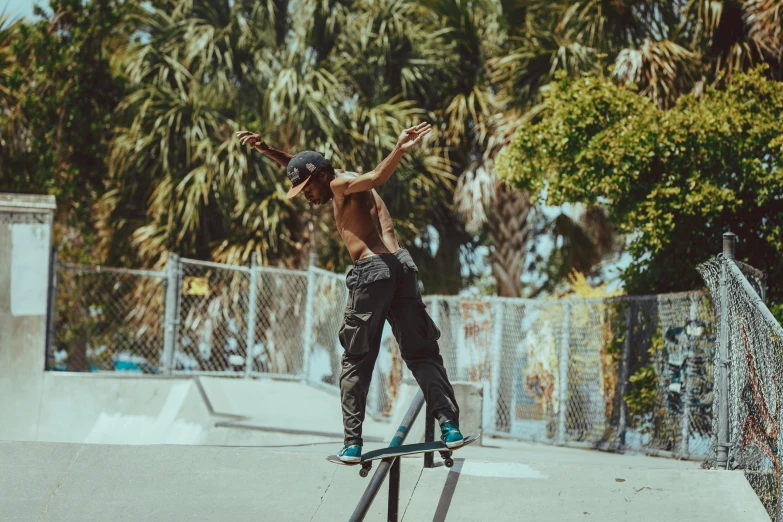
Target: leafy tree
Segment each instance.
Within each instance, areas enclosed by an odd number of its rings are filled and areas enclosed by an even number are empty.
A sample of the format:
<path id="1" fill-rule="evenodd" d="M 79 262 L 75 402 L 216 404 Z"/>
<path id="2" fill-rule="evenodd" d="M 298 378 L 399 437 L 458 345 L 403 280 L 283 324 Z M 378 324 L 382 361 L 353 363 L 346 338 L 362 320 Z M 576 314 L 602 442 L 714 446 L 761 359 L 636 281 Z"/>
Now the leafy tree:
<path id="1" fill-rule="evenodd" d="M 23 119 L 19 113 L 16 93 L 9 87 L 11 76 L 16 72 L 16 60 L 13 50 L 14 42 L 19 24 L 10 20 L 6 15 L 0 15 L 0 164 L 0 181 L 10 175 L 8 165 L 11 156 L 16 150 L 20 149 L 25 138 L 25 129 Z"/>
<path id="2" fill-rule="evenodd" d="M 719 86 L 734 74 L 762 62 L 768 64 L 767 75 L 773 78 L 783 78 L 783 31 L 780 24 L 781 3 L 777 1 L 704 1 L 674 2 L 629 0 L 618 2 L 585 1 L 527 2 L 521 5 L 504 2 L 492 14 L 507 38 L 496 42 L 484 37 L 481 42 L 491 42 L 493 51 L 486 62 L 496 103 L 492 109 L 502 111 L 506 128 L 515 129 L 537 115 L 542 88 L 559 72 L 575 78 L 584 73 L 609 71 L 617 85 L 636 85 L 639 93 L 663 108 L 672 107 L 681 95 L 691 92 L 699 96 L 708 86 Z M 540 228 L 528 218 L 531 205 L 520 200 L 512 212 L 503 211 L 505 201 L 494 194 L 504 185 L 495 183 L 492 162 L 487 160 L 484 180 L 475 169 L 460 179 L 457 202 L 463 201 L 469 223 L 506 214 L 516 216 L 515 226 L 504 229 L 519 231 L 517 237 L 492 235 L 494 252 L 493 267 L 496 278 L 516 281 L 519 273 L 509 274 L 508 268 L 520 267 L 531 238 L 542 233 L 561 231 L 568 223 L 561 218 Z M 547 275 L 546 288 L 550 289 L 560 283 L 572 267 L 595 269 L 593 253 L 607 253 L 598 242 L 586 241 L 581 246 L 569 240 L 573 248 L 553 250 L 551 258 L 543 260 L 543 273 Z M 566 226 L 572 239 L 591 239 L 589 231 L 578 226 Z M 588 226 L 601 237 L 609 237 L 612 223 L 606 222 L 609 227 L 601 231 Z M 482 198 L 462 197 L 461 188 L 468 188 L 468 194 L 478 191 Z M 485 159 L 491 160 L 498 151 L 485 147 Z M 507 11 L 517 15 L 510 23 L 503 23 Z M 495 139 L 506 143 L 501 132 Z"/>
<path id="3" fill-rule="evenodd" d="M 264 262 L 298 266 L 316 249 L 322 266 L 341 271 L 349 261 L 330 223 L 329 209 L 312 210 L 281 197 L 284 179 L 279 168 L 231 143 L 232 131 L 250 126 L 284 149 L 320 148 L 344 168 L 371 168 L 385 152 L 399 127 L 427 117 L 437 124 L 429 150 L 409 159 L 382 191 L 403 242 L 416 253 L 428 292 L 455 293 L 464 285 L 461 263 L 480 244 L 491 245 L 493 273 L 500 295 L 521 295 L 520 278 L 530 239 L 542 231 L 534 227 L 534 197 L 498 180 L 494 159 L 519 126 L 538 115 L 541 88 L 560 70 L 573 77 L 611 65 L 614 82 L 634 85 L 659 107 L 672 107 L 684 92 L 700 93 L 758 62 L 768 63 L 767 76 L 781 78 L 780 0 L 661 2 L 584 0 L 551 2 L 491 0 L 273 1 L 153 0 L 142 5 L 136 0 L 51 0 L 49 14 L 39 9 L 36 21 L 16 25 L 0 23 L 0 72 L 4 89 L 0 94 L 0 183 L 4 190 L 55 193 L 61 206 L 58 222 L 73 224 L 61 236 L 90 242 L 91 221 L 97 220 L 102 255 L 110 264 L 162 264 L 166 251 L 243 264 L 255 250 Z M 560 281 L 572 268 L 593 270 L 599 248 L 578 220 L 570 224 L 562 219 L 542 230 L 568 232 L 568 247 L 546 262 L 546 274 Z"/>
<path id="4" fill-rule="evenodd" d="M 540 120 L 519 129 L 508 149 L 503 153 L 498 166 L 501 176 L 519 187 L 539 194 L 545 188 L 548 203 L 581 202 L 590 205 L 603 202 L 609 209 L 609 216 L 620 232 L 631 237 L 629 249 L 634 261 L 623 276 L 628 292 L 659 292 L 694 289 L 704 286 L 694 270 L 683 270 L 683 262 L 691 266 L 719 252 L 721 232 L 731 229 L 743 239 L 738 254 L 757 267 L 769 271 L 772 280 L 783 275 L 780 261 L 783 245 L 783 143 L 779 122 L 783 119 L 783 84 L 766 79 L 762 68 L 735 75 L 724 89 L 708 88 L 702 97 L 684 96 L 669 110 L 661 110 L 651 101 L 598 75 L 570 81 L 562 76 L 545 94 Z M 771 288 L 769 294 L 773 301 L 781 301 L 782 290 Z"/>
<path id="5" fill-rule="evenodd" d="M 107 141 L 111 134 L 111 115 L 123 93 L 123 80 L 112 65 L 112 55 L 120 49 L 133 30 L 126 22 L 128 13 L 137 8 L 135 0 L 52 0 L 47 12 L 36 6 L 34 22 L 17 24 L 13 41 L 13 57 L 4 61 L 4 89 L 13 94 L 3 96 L 5 107 L 0 125 L 7 138 L 0 169 L 3 190 L 55 194 L 58 199 L 58 222 L 89 232 L 91 216 L 91 202 L 102 192 Z"/>

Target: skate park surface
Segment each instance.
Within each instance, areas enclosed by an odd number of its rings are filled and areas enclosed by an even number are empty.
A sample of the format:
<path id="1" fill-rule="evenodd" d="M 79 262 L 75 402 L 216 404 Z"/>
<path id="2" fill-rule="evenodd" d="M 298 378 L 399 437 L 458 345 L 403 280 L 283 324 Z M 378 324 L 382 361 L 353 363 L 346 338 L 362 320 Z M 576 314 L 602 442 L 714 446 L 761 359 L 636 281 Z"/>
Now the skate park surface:
<path id="1" fill-rule="evenodd" d="M 0 520 L 213 520 L 328 521 L 349 519 L 371 477 L 360 478 L 357 467 L 338 466 L 324 460 L 342 446 L 339 397 L 332 391 L 297 382 L 210 377 L 192 378 L 145 378 L 46 372 L 39 388 L 38 409 L 34 416 L 3 416 L 25 426 L 0 425 Z M 749 521 L 770 519 L 741 472 L 700 470 L 698 462 L 625 455 L 484 437 L 482 441 L 454 453 L 455 466 L 448 470 L 436 454 L 436 468 L 424 469 L 421 455 L 401 459 L 400 520 L 418 521 L 545 520 L 672 520 Z M 415 386 L 404 386 L 387 422 L 367 419 L 365 451 L 387 446 L 415 392 Z M 383 484 L 365 520 L 386 520 L 388 488 Z M 421 441 L 423 412 L 409 434 L 408 443 Z"/>

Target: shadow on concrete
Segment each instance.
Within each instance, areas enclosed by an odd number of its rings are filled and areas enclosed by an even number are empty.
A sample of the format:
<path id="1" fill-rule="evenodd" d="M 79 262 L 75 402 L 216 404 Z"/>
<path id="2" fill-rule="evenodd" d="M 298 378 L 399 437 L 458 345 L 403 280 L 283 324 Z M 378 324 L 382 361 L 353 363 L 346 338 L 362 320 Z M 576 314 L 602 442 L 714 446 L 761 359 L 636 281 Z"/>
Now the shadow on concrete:
<path id="1" fill-rule="evenodd" d="M 464 459 L 454 459 L 454 465 L 449 471 L 435 514 L 433 518 L 433 522 L 445 522 L 448 511 L 450 507 L 464 461 Z"/>

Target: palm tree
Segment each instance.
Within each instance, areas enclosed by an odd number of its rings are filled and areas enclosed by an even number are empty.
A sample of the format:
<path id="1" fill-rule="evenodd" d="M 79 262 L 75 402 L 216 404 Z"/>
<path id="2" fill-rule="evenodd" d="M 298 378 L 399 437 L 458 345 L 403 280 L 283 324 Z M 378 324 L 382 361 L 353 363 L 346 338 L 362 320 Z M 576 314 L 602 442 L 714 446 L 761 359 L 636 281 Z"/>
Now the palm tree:
<path id="1" fill-rule="evenodd" d="M 237 107 L 254 95 L 243 78 L 265 43 L 263 28 L 271 28 L 262 4 L 237 3 L 231 7 L 222 2 L 155 2 L 152 12 L 140 14 L 140 23 L 149 40 L 131 45 L 124 64 L 133 89 L 119 107 L 120 125 L 113 140 L 109 157 L 109 189 L 96 206 L 107 255 L 125 263 L 139 261 L 156 266 L 165 262 L 167 250 L 174 249 L 208 259 L 234 223 L 254 224 L 264 246 L 275 232 L 280 232 L 281 215 L 276 210 L 274 184 L 267 183 L 249 184 L 246 178 L 247 159 L 244 151 L 231 139 Z M 259 181 L 264 181 L 264 164 L 254 169 Z M 254 14 L 251 23 L 246 23 L 244 12 L 247 8 Z M 121 245 L 121 237 L 133 237 L 133 245 Z M 259 192 L 267 196 L 250 202 Z M 257 200 L 266 201 L 264 209 L 258 206 Z"/>
<path id="2" fill-rule="evenodd" d="M 428 94 L 434 63 L 442 59 L 447 47 L 442 34 L 419 27 L 417 5 L 399 1 L 357 3 L 349 8 L 339 3 L 302 2 L 297 8 L 314 15 L 288 19 L 286 5 L 247 0 L 237 3 L 160 0 L 141 20 L 148 38 L 130 49 L 126 67 L 134 88 L 121 107 L 123 118 L 109 158 L 111 187 L 97 207 L 104 225 L 107 252 L 123 252 L 112 238 L 133 236 L 133 255 L 150 264 L 165 262 L 165 251 L 175 248 L 201 258 L 243 263 L 256 251 L 264 263 L 300 264 L 309 240 L 308 216 L 298 201 L 285 200 L 281 173 L 276 167 L 243 149 L 231 136 L 241 126 L 255 127 L 275 145 L 291 151 L 309 147 L 327 153 L 338 166 L 372 168 L 389 148 L 400 127 L 428 115 L 411 97 Z M 389 188 L 392 212 L 426 210 L 425 200 L 440 196 L 448 185 L 444 154 L 435 146 L 404 164 L 396 184 L 405 183 L 405 191 Z M 401 233 L 410 237 L 427 219 L 423 211 L 418 223 Z M 342 27 L 359 28 L 347 34 Z M 406 53 L 390 53 L 389 48 L 402 50 Z"/>
<path id="3" fill-rule="evenodd" d="M 500 295 L 520 296 L 520 277 L 525 254 L 525 246 L 530 237 L 527 219 L 531 206 L 527 196 L 513 188 L 497 185 L 494 175 L 492 159 L 514 129 L 517 118 L 491 74 L 491 61 L 503 52 L 505 40 L 511 35 L 517 34 L 527 12 L 516 3 L 491 0 L 475 3 L 458 0 L 427 0 L 420 2 L 435 15 L 453 43 L 454 54 L 453 69 L 445 68 L 449 74 L 440 85 L 442 101 L 434 109 L 441 124 L 441 144 L 448 153 L 452 173 L 457 179 L 454 208 L 463 225 L 448 228 L 445 232 L 461 236 L 464 244 L 469 238 L 478 236 L 482 227 L 489 221 L 490 240 L 494 248 L 492 267 Z"/>
<path id="4" fill-rule="evenodd" d="M 557 31 L 573 35 L 588 49 L 595 67 L 603 67 L 602 56 L 613 66 L 613 77 L 620 83 L 635 83 L 640 89 L 640 94 L 648 96 L 662 108 L 669 107 L 681 95 L 695 90 L 698 94 L 705 84 L 718 84 L 731 76 L 735 71 L 745 70 L 755 63 L 765 61 L 771 65 L 770 75 L 780 75 L 780 61 L 783 43 L 780 26 L 783 4 L 778 0 L 727 1 L 695 0 L 676 2 L 628 0 L 620 2 L 603 2 L 599 0 L 587 0 L 577 3 L 557 2 L 563 6 L 563 14 L 552 27 Z"/>
<path id="5" fill-rule="evenodd" d="M 760 56 L 771 65 L 773 77 L 778 80 L 783 80 L 783 22 L 783 3 L 779 0 L 747 0 L 743 6 L 743 19 L 747 28 L 747 34 Z"/>
<path id="6" fill-rule="evenodd" d="M 558 21 L 569 15 L 569 6 L 556 3 L 518 2 L 490 0 L 474 3 L 457 0 L 434 0 L 423 3 L 439 16 L 455 44 L 455 51 L 459 61 L 458 80 L 446 85 L 449 96 L 442 110 L 444 146 L 448 148 L 453 172 L 458 179 L 455 196 L 455 209 L 464 220 L 467 233 L 475 236 L 486 226 L 492 250 L 491 265 L 499 296 L 519 297 L 522 291 L 521 277 L 529 243 L 534 234 L 530 221 L 534 203 L 528 194 L 498 181 L 494 171 L 494 158 L 518 127 L 534 116 L 539 88 L 547 83 L 559 69 L 575 74 L 594 67 L 593 51 L 579 41 L 580 35 L 556 26 Z"/>

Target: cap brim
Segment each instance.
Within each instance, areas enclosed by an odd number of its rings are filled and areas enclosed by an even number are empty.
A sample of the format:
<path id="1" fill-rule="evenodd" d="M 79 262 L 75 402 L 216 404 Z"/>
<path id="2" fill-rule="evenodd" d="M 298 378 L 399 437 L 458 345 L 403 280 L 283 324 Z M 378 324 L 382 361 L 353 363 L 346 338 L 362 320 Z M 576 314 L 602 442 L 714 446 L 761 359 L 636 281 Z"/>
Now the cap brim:
<path id="1" fill-rule="evenodd" d="M 301 192 L 305 186 L 312 178 L 312 176 L 310 176 L 303 182 L 297 185 L 292 187 L 287 194 L 287 199 L 290 199 L 294 197 Z"/>

